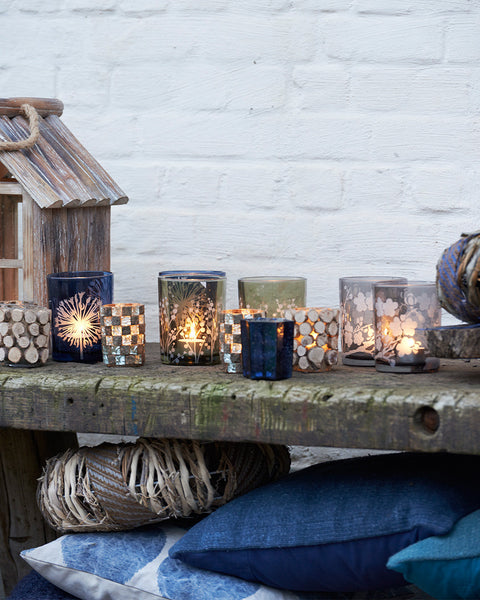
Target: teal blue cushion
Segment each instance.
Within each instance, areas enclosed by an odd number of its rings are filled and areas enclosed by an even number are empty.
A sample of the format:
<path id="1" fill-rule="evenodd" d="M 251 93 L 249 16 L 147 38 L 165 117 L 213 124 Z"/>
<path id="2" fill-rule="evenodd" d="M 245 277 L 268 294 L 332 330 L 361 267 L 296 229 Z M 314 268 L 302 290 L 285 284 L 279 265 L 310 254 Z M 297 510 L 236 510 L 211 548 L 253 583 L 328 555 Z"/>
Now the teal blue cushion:
<path id="1" fill-rule="evenodd" d="M 276 587 L 302 591 L 349 592 L 405 585 L 405 580 L 401 574 L 386 568 L 388 558 L 402 549 L 424 538 L 449 532 L 457 520 L 480 507 L 480 478 L 471 476 L 480 468 L 480 457 L 445 454 L 398 453 L 371 456 L 319 464 L 257 489 L 223 506 L 190 529 L 170 550 L 170 556 L 195 567 L 225 573 Z"/>
<path id="2" fill-rule="evenodd" d="M 403 574 L 404 578 L 434 597 L 439 600 L 466 599 L 480 599 L 480 509 L 458 521 L 450 533 L 440 536 L 433 536 L 418 542 L 393 555 L 388 561 L 387 566 Z"/>

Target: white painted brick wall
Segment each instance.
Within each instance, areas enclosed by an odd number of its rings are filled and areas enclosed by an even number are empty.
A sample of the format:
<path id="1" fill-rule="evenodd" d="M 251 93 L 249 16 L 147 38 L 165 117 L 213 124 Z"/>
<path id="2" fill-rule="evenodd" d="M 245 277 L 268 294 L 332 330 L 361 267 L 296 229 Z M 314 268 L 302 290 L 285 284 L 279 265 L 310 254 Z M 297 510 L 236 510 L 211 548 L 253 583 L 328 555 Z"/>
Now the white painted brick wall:
<path id="1" fill-rule="evenodd" d="M 228 276 L 228 305 L 237 305 L 236 281 L 239 276 L 269 274 L 302 275 L 308 277 L 308 304 L 338 304 L 338 278 L 343 275 L 386 274 L 432 279 L 440 252 L 464 231 L 479 229 L 480 95 L 480 0 L 134 0 L 22 0 L 0 0 L 0 86 L 2 96 L 58 96 L 65 104 L 64 121 L 125 190 L 131 203 L 112 209 L 112 259 L 116 301 L 142 301 L 148 305 L 148 339 L 158 340 L 156 273 L 163 269 L 224 269 Z"/>

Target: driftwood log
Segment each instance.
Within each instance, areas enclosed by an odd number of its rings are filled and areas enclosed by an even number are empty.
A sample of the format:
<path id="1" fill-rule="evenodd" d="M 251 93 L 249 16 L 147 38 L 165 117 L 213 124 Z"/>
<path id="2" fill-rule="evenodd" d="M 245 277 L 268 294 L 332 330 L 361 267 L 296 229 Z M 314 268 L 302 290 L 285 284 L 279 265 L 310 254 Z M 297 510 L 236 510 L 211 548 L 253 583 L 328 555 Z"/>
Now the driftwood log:
<path id="1" fill-rule="evenodd" d="M 465 359 L 474 358 L 480 358 L 480 325 L 464 325 L 444 326 L 425 330 L 430 355 L 441 358 L 461 358 Z"/>

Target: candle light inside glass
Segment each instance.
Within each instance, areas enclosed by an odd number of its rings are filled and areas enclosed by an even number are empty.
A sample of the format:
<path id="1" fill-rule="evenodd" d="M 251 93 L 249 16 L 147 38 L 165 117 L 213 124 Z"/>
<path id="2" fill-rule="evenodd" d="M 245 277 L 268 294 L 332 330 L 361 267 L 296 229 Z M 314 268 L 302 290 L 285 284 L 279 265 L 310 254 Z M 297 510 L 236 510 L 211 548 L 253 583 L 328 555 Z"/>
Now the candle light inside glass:
<path id="1" fill-rule="evenodd" d="M 113 276 L 112 272 L 83 271 L 81 272 L 70 272 L 52 273 L 47 276 L 47 282 L 49 306 L 52 312 L 52 359 L 58 361 L 70 361 L 90 363 L 102 361 L 101 329 L 100 324 L 100 305 L 113 302 Z"/>
<path id="2" fill-rule="evenodd" d="M 390 282 L 374 285 L 376 345 L 375 366 L 378 371 L 389 372 L 403 372 L 408 373 L 415 372 L 430 371 L 438 369 L 439 363 L 438 359 L 429 357 L 427 345 L 423 329 L 441 326 L 441 311 L 437 296 L 435 283 L 429 282 L 419 282 L 397 283 Z"/>
<path id="3" fill-rule="evenodd" d="M 375 337 L 373 289 L 375 284 L 389 281 L 406 282 L 406 278 L 400 278 L 372 276 L 359 276 L 355 277 L 341 277 L 339 283 L 341 318 L 341 331 L 340 338 L 343 364 L 351 366 L 375 366 Z"/>
<path id="4" fill-rule="evenodd" d="M 224 272 L 214 271 L 165 271 L 160 273 L 158 280 L 159 302 L 160 342 L 161 359 L 163 363 L 182 365 L 198 365 L 215 364 L 220 362 L 219 349 L 219 334 L 220 314 L 225 304 L 226 276 Z"/>

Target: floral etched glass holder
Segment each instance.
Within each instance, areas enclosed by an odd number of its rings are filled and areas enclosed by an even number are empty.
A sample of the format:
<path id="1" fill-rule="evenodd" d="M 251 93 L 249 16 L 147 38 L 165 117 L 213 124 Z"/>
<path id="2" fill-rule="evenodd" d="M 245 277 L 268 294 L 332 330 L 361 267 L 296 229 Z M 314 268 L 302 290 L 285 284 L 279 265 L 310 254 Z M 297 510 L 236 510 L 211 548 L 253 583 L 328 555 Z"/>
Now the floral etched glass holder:
<path id="1" fill-rule="evenodd" d="M 391 282 L 374 285 L 375 338 L 376 344 L 375 366 L 377 371 L 385 372 L 414 373 L 437 370 L 439 366 L 439 359 L 429 356 L 426 338 L 423 330 L 441 325 L 441 310 L 434 282 L 414 281 L 406 283 L 395 283 Z"/>
<path id="2" fill-rule="evenodd" d="M 298 306 L 305 306 L 306 302 L 306 279 L 303 277 L 286 276 L 276 277 L 258 276 L 260 277 L 243 277 L 238 280 L 238 285 L 239 307 L 244 308 L 259 309 L 265 312 L 266 317 L 275 318 L 282 318 L 284 310 L 294 308 Z"/>
<path id="3" fill-rule="evenodd" d="M 100 315 L 100 305 L 113 302 L 113 276 L 112 272 L 96 271 L 54 273 L 47 275 L 47 282 L 49 306 L 52 312 L 52 356 L 53 360 L 64 362 L 69 361 L 91 363 L 102 361 L 102 353 Z"/>
<path id="4" fill-rule="evenodd" d="M 212 365 L 220 362 L 219 345 L 219 335 L 220 315 L 225 305 L 226 285 L 226 273 L 219 271 L 165 271 L 159 273 L 158 281 L 159 299 L 160 343 L 161 361 L 166 364 L 185 365 Z"/>
<path id="5" fill-rule="evenodd" d="M 351 366 L 375 366 L 375 336 L 373 290 L 375 284 L 389 281 L 406 283 L 406 278 L 388 277 L 358 276 L 360 277 L 344 277 L 339 279 L 339 283 L 341 318 L 341 331 L 340 338 L 343 364 Z"/>

